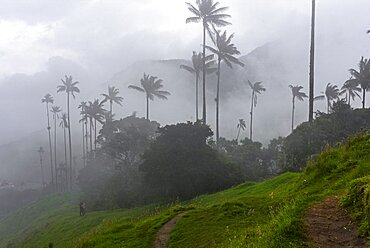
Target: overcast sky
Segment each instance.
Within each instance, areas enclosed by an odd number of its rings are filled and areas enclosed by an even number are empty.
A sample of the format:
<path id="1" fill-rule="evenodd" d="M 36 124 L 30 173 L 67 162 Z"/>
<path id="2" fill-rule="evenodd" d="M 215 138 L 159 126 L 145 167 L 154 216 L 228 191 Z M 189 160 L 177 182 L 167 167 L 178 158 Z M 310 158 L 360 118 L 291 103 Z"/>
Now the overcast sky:
<path id="1" fill-rule="evenodd" d="M 116 73 L 138 60 L 155 59 L 188 58 L 193 50 L 200 50 L 201 36 L 201 24 L 185 24 L 185 20 L 190 14 L 183 0 L 68 0 L 59 1 L 55 0 L 0 0 L 0 85 L 13 75 L 19 73 L 31 75 L 47 69 L 50 58 L 58 56 L 79 65 L 96 80 L 103 82 L 108 80 Z M 361 56 L 370 57 L 370 36 L 365 33 L 370 27 L 370 0 L 317 0 L 317 64 L 316 68 L 318 85 L 326 85 L 327 82 L 340 83 L 348 76 L 348 69 L 357 65 Z M 246 54 L 255 48 L 269 42 L 279 40 L 284 42 L 299 41 L 304 49 L 301 59 L 308 66 L 308 55 L 310 27 L 310 0 L 220 0 L 221 6 L 230 6 L 228 13 L 232 15 L 231 21 L 233 25 L 227 28 L 231 32 L 235 32 L 234 42 L 242 53 Z M 9 133 L 12 127 L 3 125 L 2 132 Z M 195 0 L 188 0 L 194 4 Z"/>
<path id="2" fill-rule="evenodd" d="M 104 73 L 111 73 L 138 59 L 155 59 L 187 57 L 190 50 L 200 43 L 200 24 L 185 24 L 185 19 L 189 14 L 183 0 L 96 0 L 88 1 L 66 0 L 62 1 L 52 0 L 2 0 L 0 11 L 0 76 L 21 72 L 34 73 L 43 69 L 48 59 L 53 56 L 59 56 L 70 59 L 84 66 L 99 69 Z M 309 34 L 310 0 L 221 0 L 221 5 L 230 7 L 231 21 L 233 25 L 227 29 L 236 33 L 235 41 L 241 51 L 245 53 L 266 42 L 281 38 L 281 36 L 291 36 L 292 40 L 300 29 L 300 34 Z M 336 46 L 352 44 L 351 51 L 341 51 L 347 54 L 351 52 L 356 59 L 361 54 L 365 55 L 369 53 L 370 39 L 365 35 L 365 30 L 370 27 L 368 16 L 370 12 L 370 0 L 317 0 L 317 11 L 318 39 L 324 43 L 317 43 L 318 50 L 328 45 Z"/>

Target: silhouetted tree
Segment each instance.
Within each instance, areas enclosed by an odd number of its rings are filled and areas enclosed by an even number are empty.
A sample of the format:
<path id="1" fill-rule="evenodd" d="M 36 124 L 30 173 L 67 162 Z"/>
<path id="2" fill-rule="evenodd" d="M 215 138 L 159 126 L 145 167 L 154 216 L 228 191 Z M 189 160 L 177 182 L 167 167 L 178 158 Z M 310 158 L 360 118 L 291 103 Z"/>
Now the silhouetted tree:
<path id="1" fill-rule="evenodd" d="M 215 48 L 208 46 L 205 47 L 212 52 L 218 57 L 217 62 L 218 62 L 217 71 L 217 80 L 216 103 L 216 143 L 218 146 L 219 136 L 219 114 L 220 92 L 220 88 L 221 66 L 221 61 L 223 61 L 228 67 L 232 68 L 232 63 L 234 63 L 244 67 L 244 64 L 237 59 L 234 55 L 239 55 L 240 53 L 235 46 L 231 41 L 234 35 L 232 34 L 228 38 L 225 30 L 220 36 L 219 31 L 215 30 L 215 36 L 214 42 Z"/>
<path id="2" fill-rule="evenodd" d="M 356 82 L 357 82 L 357 84 L 361 86 L 363 92 L 362 101 L 362 108 L 365 108 L 365 103 L 366 91 L 369 91 L 370 87 L 370 59 L 365 59 L 362 57 L 358 65 L 359 69 L 358 71 L 352 68 L 349 71 L 353 78 L 352 80 Z"/>
<path id="3" fill-rule="evenodd" d="M 46 103 L 47 119 L 47 126 L 49 142 L 50 163 L 51 171 L 51 181 L 53 186 L 54 184 L 54 177 L 53 160 L 53 154 L 52 150 L 51 133 L 50 121 L 49 110 L 49 104 L 53 104 L 54 102 L 54 100 L 52 96 L 48 92 L 41 100 L 42 103 Z"/>
<path id="4" fill-rule="evenodd" d="M 113 103 L 117 103 L 118 105 L 122 106 L 123 97 L 118 96 L 119 92 L 119 89 L 113 86 L 112 87 L 108 86 L 108 94 L 101 94 L 106 98 L 102 102 L 109 101 L 110 105 L 110 113 L 112 116 L 112 109 Z"/>
<path id="5" fill-rule="evenodd" d="M 345 81 L 341 89 L 343 94 L 345 91 L 346 95 L 346 100 L 349 105 L 351 105 L 351 97 L 354 101 L 356 96 L 360 98 L 362 98 L 361 97 L 358 92 L 361 92 L 361 87 L 359 87 L 358 81 L 351 78 L 349 80 Z"/>
<path id="6" fill-rule="evenodd" d="M 250 122 L 250 140 L 252 141 L 253 122 L 253 110 L 255 106 L 256 108 L 257 102 L 257 94 L 261 94 L 264 90 L 265 91 L 267 90 L 263 87 L 262 82 L 256 82 L 252 84 L 248 79 L 248 83 L 252 91 L 251 101 Z"/>
<path id="7" fill-rule="evenodd" d="M 148 75 L 144 73 L 143 77 L 140 81 L 142 87 L 137 86 L 133 85 L 128 86 L 128 88 L 134 89 L 144 93 L 146 94 L 146 105 L 147 109 L 146 114 L 146 119 L 149 120 L 149 99 L 154 101 L 154 96 L 159 98 L 160 99 L 167 100 L 167 96 L 171 94 L 167 91 L 160 90 L 163 86 L 162 84 L 163 80 L 161 79 L 156 78 L 158 77 Z"/>
<path id="8" fill-rule="evenodd" d="M 301 86 L 295 86 L 289 85 L 290 89 L 291 87 L 292 95 L 292 116 L 291 129 L 293 132 L 294 126 L 294 122 L 295 104 L 295 100 L 296 98 L 301 101 L 305 100 L 303 99 L 307 97 L 309 97 L 303 92 L 300 91 L 304 88 Z"/>
<path id="9" fill-rule="evenodd" d="M 53 113 L 54 125 L 54 162 L 55 180 L 56 187 L 58 190 L 58 185 L 57 168 L 57 120 L 59 117 L 58 113 L 59 113 L 62 111 L 60 107 L 58 106 L 52 106 L 51 112 Z"/>
<path id="10" fill-rule="evenodd" d="M 237 135 L 236 140 L 238 144 L 239 134 L 240 136 L 240 131 L 242 130 L 244 131 L 246 127 L 246 124 L 244 119 L 239 119 L 239 121 L 237 125 L 238 132 Z"/>
<path id="11" fill-rule="evenodd" d="M 180 65 L 180 68 L 185 70 L 195 75 L 195 88 L 196 88 L 195 92 L 195 96 L 196 102 L 195 100 L 196 116 L 196 120 L 199 120 L 198 107 L 199 105 L 198 100 L 199 92 L 198 94 L 199 88 L 199 82 L 200 74 L 203 70 L 202 56 L 202 52 L 197 54 L 194 50 L 193 52 L 192 59 L 192 66 L 184 65 Z M 211 68 L 214 64 L 213 55 L 209 55 L 204 59 L 206 60 L 205 65 L 206 70 L 206 74 L 208 74 L 212 73 L 216 71 L 216 68 Z"/>
<path id="12" fill-rule="evenodd" d="M 195 15 L 186 19 L 186 23 L 194 22 L 197 23 L 202 22 L 203 26 L 203 68 L 205 68 L 205 64 L 206 60 L 205 61 L 206 54 L 205 56 L 206 40 L 206 32 L 211 33 L 210 25 L 220 27 L 232 24 L 224 20 L 232 16 L 222 13 L 228 9 L 228 7 L 224 7 L 218 8 L 219 3 L 212 0 L 196 0 L 196 7 L 189 3 L 186 3 L 189 11 Z M 206 124 L 206 97 L 205 93 L 206 89 L 206 72 L 207 71 L 203 70 L 203 124 Z"/>
<path id="13" fill-rule="evenodd" d="M 326 87 L 325 92 L 321 92 L 324 93 L 327 101 L 327 112 L 328 114 L 332 107 L 331 102 L 334 100 L 338 100 L 339 98 L 340 93 L 339 89 L 337 85 L 333 85 L 329 83 L 328 83 Z"/>
<path id="14" fill-rule="evenodd" d="M 57 88 L 57 92 L 66 92 L 67 98 L 67 109 L 68 127 L 69 153 L 70 157 L 69 161 L 69 165 L 70 173 L 69 171 L 70 183 L 70 190 L 72 190 L 72 166 L 73 162 L 72 147 L 71 127 L 70 116 L 70 96 L 71 94 L 74 99 L 75 97 L 75 93 L 79 93 L 80 91 L 78 87 L 77 88 L 78 81 L 73 82 L 72 77 L 73 76 L 65 76 L 65 80 L 61 79 L 62 83 L 62 85 L 58 85 Z"/>

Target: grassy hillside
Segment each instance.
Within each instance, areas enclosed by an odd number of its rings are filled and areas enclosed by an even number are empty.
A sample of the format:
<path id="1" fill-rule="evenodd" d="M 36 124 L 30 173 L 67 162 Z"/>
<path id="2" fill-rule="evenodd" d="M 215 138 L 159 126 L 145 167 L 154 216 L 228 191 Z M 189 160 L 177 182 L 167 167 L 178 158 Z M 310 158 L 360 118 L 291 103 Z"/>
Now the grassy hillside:
<path id="1" fill-rule="evenodd" d="M 90 212 L 84 217 L 79 217 L 77 203 L 68 196 L 54 196 L 29 206 L 0 222 L 0 247 L 46 247 L 50 241 L 56 247 L 151 247 L 157 230 L 166 222 L 181 212 L 185 212 L 184 216 L 177 224 L 171 234 L 169 247 L 303 247 L 306 238 L 303 217 L 310 205 L 330 195 L 339 195 L 343 197 L 343 203 L 360 222 L 360 231 L 363 236 L 369 237 L 370 209 L 369 201 L 370 183 L 370 134 L 352 140 L 340 147 L 324 151 L 315 162 L 311 162 L 304 173 L 287 173 L 262 183 L 246 183 L 219 193 L 199 197 L 188 202 L 159 207 L 154 206 L 125 210 Z"/>

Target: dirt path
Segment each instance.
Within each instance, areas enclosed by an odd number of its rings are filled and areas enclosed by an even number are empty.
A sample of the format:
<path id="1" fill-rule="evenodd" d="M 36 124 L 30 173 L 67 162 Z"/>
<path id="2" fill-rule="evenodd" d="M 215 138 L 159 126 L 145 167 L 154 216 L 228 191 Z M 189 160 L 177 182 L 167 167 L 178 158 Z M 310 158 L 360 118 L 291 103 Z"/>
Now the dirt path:
<path id="1" fill-rule="evenodd" d="M 168 246 L 168 242 L 170 237 L 170 233 L 175 226 L 178 221 L 183 217 L 184 213 L 180 213 L 160 228 L 156 235 L 156 237 L 154 245 L 155 248 L 167 248 Z"/>
<path id="2" fill-rule="evenodd" d="M 340 207 L 339 199 L 336 197 L 329 197 L 323 201 L 312 206 L 309 210 L 305 218 L 306 225 L 307 227 L 309 240 L 308 245 L 311 247 L 319 248 L 329 247 L 333 248 L 346 247 L 353 247 L 366 248 L 367 246 L 365 240 L 358 237 L 357 232 L 357 227 L 348 214 L 344 209 Z"/>

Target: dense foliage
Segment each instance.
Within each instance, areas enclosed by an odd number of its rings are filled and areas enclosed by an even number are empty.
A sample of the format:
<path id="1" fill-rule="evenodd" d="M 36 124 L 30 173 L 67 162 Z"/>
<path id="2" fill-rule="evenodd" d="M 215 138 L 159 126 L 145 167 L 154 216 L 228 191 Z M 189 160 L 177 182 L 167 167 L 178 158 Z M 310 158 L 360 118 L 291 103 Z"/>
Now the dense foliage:
<path id="1" fill-rule="evenodd" d="M 181 123 L 174 125 L 168 125 L 158 130 L 159 136 L 151 145 L 150 148 L 143 154 L 144 161 L 139 168 L 144 173 L 144 182 L 146 189 L 150 191 L 153 195 L 158 197 L 187 199 L 200 194 L 214 192 L 229 187 L 234 184 L 240 182 L 240 171 L 235 165 L 226 162 L 212 147 L 207 144 L 207 139 L 214 135 L 208 126 L 197 123 L 194 124 L 190 123 Z"/>
<path id="2" fill-rule="evenodd" d="M 314 155 L 320 153 L 324 148 L 335 145 L 358 133 L 364 132 L 370 128 L 370 109 L 358 109 L 352 110 L 349 105 L 345 104 L 343 101 L 339 101 L 333 104 L 331 115 L 319 112 L 317 118 L 311 123 L 305 122 L 298 126 L 290 135 L 286 137 L 283 147 L 283 152 L 282 156 L 284 157 L 286 169 L 297 171 L 302 170 L 306 165 L 307 160 Z"/>

